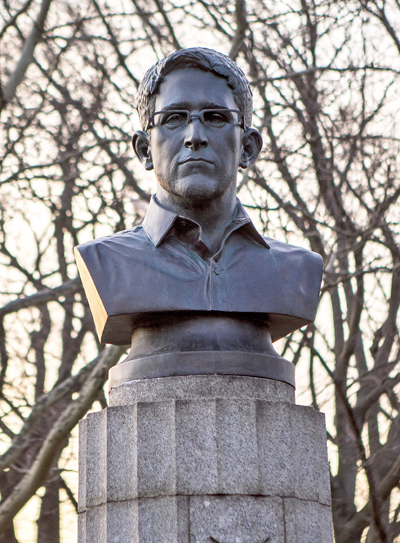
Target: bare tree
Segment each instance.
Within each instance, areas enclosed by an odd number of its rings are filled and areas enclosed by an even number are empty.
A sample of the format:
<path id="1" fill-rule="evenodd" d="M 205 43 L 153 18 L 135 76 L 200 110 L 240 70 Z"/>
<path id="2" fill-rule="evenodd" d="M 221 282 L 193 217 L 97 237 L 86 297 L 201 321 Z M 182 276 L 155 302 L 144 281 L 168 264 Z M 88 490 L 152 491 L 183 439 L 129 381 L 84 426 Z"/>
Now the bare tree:
<path id="1" fill-rule="evenodd" d="M 298 365 L 298 388 L 313 407 L 327 412 L 335 535 L 337 543 L 394 542 L 400 533 L 400 451 L 399 384 L 400 224 L 399 140 L 400 8 L 397 0 L 377 0 L 268 2 L 264 0 L 196 0 L 176 3 L 172 0 L 120 0 L 109 5 L 103 0 L 62 2 L 57 0 L 2 2 L 0 39 L 2 63 L 2 129 L 5 145 L 1 153 L 0 234 L 1 297 L 0 320 L 0 427 L 2 431 L 0 527 L 0 542 L 16 542 L 12 518 L 40 487 L 45 487 L 38 524 L 38 542 L 59 543 L 59 491 L 64 488 L 74 505 L 76 500 L 63 475 L 69 432 L 96 400 L 104 408 L 106 370 L 118 361 L 124 349 L 99 346 L 73 260 L 72 245 L 132 226 L 142 219 L 151 191 L 151 179 L 140 175 L 130 149 L 136 89 L 145 69 L 159 58 L 180 47 L 206 44 L 227 53 L 242 66 L 252 83 L 255 101 L 255 124 L 265 137 L 265 149 L 256 165 L 240 177 L 239 192 L 244 203 L 269 236 L 310 247 L 325 258 L 324 279 L 317 322 L 289 336 L 281 343 L 282 354 Z"/>

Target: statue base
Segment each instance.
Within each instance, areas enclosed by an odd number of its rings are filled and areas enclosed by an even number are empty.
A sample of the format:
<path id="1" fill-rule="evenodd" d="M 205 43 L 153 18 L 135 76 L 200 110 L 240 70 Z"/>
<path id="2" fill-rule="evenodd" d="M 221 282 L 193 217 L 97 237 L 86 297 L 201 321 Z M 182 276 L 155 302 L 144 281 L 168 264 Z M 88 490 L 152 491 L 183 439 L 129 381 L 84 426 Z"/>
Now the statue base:
<path id="1" fill-rule="evenodd" d="M 100 412 L 89 414 L 80 424 L 79 513 L 79 543 L 332 543 L 332 517 L 324 415 L 308 407 L 294 405 L 294 387 L 281 381 L 253 377 L 214 375 L 193 375 L 132 381 L 110 389 L 110 407 Z"/>
<path id="2" fill-rule="evenodd" d="M 164 377 L 200 375 L 229 375 L 250 376 L 278 380 L 294 386 L 295 382 L 295 369 L 292 363 L 281 357 L 267 354 L 236 351 L 192 351 L 194 352 L 165 353 L 138 359 L 126 360 L 110 369 L 110 389 L 134 380 Z"/>
<path id="3" fill-rule="evenodd" d="M 131 348 L 127 358 L 110 370 L 110 388 L 135 380 L 164 377 L 195 375 L 233 375 L 250 376 L 279 380 L 295 387 L 295 376 L 294 365 L 280 356 L 273 347 L 268 323 L 254 316 L 211 312 L 210 314 L 198 313 L 190 315 L 177 311 L 178 315 L 152 315 L 140 325 L 135 326 L 132 336 Z"/>

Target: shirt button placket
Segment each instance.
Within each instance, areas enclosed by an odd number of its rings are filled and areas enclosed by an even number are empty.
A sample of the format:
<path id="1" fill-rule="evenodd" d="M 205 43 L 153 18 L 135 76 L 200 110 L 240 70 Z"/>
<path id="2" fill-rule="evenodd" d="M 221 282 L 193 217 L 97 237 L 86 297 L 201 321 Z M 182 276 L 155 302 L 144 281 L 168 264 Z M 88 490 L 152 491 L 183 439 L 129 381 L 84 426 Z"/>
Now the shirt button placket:
<path id="1" fill-rule="evenodd" d="M 212 271 L 213 269 L 214 274 L 218 276 L 220 272 L 217 266 L 217 264 L 214 259 L 211 259 Z"/>

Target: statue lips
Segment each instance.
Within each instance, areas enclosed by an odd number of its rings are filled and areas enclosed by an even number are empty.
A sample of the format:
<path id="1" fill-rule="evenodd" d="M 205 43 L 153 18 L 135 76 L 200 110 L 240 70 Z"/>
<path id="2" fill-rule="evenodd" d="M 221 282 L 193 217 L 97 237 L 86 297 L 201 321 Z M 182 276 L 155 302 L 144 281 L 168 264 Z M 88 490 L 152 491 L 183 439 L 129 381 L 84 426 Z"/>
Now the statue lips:
<path id="1" fill-rule="evenodd" d="M 210 171 L 210 166 L 214 166 L 213 162 L 202 157 L 194 158 L 196 157 L 191 157 L 180 160 L 178 163 L 179 167 L 181 167 L 185 170 L 187 168 L 186 172 L 192 172 L 194 173 L 203 171 L 205 173 Z"/>
<path id="2" fill-rule="evenodd" d="M 213 165 L 213 162 L 204 158 L 200 157 L 199 158 L 189 157 L 189 158 L 179 161 L 179 165 L 185 164 L 193 162 L 201 163 L 201 162 Z"/>

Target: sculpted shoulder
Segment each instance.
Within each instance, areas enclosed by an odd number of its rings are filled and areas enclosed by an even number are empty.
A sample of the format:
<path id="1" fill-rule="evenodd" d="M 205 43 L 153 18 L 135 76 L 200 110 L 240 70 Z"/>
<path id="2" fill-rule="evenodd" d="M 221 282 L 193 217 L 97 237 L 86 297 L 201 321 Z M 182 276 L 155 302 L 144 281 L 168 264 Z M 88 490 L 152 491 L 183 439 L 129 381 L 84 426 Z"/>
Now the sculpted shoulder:
<path id="1" fill-rule="evenodd" d="M 80 245 L 75 248 L 85 260 L 90 260 L 97 254 L 98 256 L 103 255 L 111 259 L 113 254 L 125 257 L 134 257 L 134 252 L 150 251 L 153 258 L 157 259 L 157 254 L 161 255 L 160 248 L 155 248 L 153 243 L 145 232 L 141 224 L 133 228 L 118 232 L 114 234 L 100 238 L 95 239 Z M 291 269 L 299 271 L 303 265 L 307 266 L 312 266 L 316 275 L 315 271 L 319 268 L 322 275 L 323 259 L 319 254 L 302 247 L 286 243 L 266 236 L 262 236 L 270 248 L 268 258 L 274 259 L 276 263 L 283 267 L 289 264 Z"/>
<path id="2" fill-rule="evenodd" d="M 124 252 L 128 247 L 133 248 L 137 245 L 138 247 L 149 242 L 148 238 L 143 229 L 142 225 L 139 225 L 132 228 L 118 232 L 117 233 L 92 240 L 77 246 L 74 250 L 78 250 L 82 255 L 91 254 L 99 250 L 112 251 L 120 252 L 120 250 Z"/>
<path id="3" fill-rule="evenodd" d="M 319 254 L 302 247 L 294 245 L 279 241 L 275 239 L 263 236 L 264 240 L 268 243 L 273 254 L 277 257 L 285 259 L 288 258 L 304 259 L 304 261 L 309 262 L 313 265 L 321 268 L 321 272 L 322 274 L 323 263 L 323 259 Z"/>

